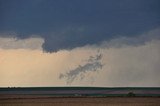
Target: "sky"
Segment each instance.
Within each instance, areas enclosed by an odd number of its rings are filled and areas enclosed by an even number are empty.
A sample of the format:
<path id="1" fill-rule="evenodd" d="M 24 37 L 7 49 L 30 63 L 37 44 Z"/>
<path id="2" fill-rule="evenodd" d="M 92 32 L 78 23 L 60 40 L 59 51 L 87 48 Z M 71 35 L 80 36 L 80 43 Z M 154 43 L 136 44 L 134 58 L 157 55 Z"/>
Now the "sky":
<path id="1" fill-rule="evenodd" d="M 160 87 L 160 40 L 160 0 L 66 0 L 0 0 L 0 87 L 52 86 L 93 86 L 116 87 Z"/>

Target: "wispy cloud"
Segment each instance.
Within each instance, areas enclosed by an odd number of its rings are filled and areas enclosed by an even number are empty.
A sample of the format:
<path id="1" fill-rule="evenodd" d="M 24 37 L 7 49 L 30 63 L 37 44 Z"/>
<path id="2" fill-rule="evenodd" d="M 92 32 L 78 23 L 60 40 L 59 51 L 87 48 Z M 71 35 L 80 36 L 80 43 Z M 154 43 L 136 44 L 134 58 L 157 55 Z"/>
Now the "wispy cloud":
<path id="1" fill-rule="evenodd" d="M 67 84 L 71 84 L 79 75 L 81 78 L 80 77 L 81 81 L 84 77 L 88 77 L 84 75 L 86 74 L 85 73 L 98 71 L 102 69 L 103 66 L 101 62 L 100 61 L 102 58 L 102 54 L 98 54 L 95 56 L 90 56 L 90 58 L 88 59 L 86 64 L 82 65 L 80 65 L 76 68 L 72 70 L 71 70 L 64 74 L 60 74 L 59 78 L 62 79 L 64 78 L 67 83 Z"/>

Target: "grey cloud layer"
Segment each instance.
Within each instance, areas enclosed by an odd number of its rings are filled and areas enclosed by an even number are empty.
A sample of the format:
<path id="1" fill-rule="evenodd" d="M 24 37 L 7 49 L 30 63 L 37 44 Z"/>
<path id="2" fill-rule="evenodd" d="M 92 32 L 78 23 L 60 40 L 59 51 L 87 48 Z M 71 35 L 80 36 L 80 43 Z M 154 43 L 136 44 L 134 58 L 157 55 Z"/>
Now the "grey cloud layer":
<path id="1" fill-rule="evenodd" d="M 0 18 L 0 32 L 11 31 L 15 31 L 18 33 L 17 38 L 28 38 L 32 34 L 37 34 L 41 36 L 41 37 L 45 39 L 45 43 L 43 45 L 43 49 L 50 52 L 58 51 L 64 49 L 69 49 L 67 50 L 73 49 L 76 47 L 82 47 L 90 43 L 90 45 L 99 43 L 103 41 L 107 41 L 113 38 L 117 38 L 117 35 L 122 35 L 126 37 L 133 37 L 137 34 L 145 32 L 154 28 L 160 26 L 160 16 L 159 12 L 160 8 L 160 0 L 120 0 L 122 1 L 116 0 L 68 0 L 70 1 L 62 0 L 38 0 L 40 1 L 34 0 L 13 0 L 15 1 L 7 0 L 0 0 L 0 8 L 1 6 L 0 13 L 1 17 Z"/>
<path id="2" fill-rule="evenodd" d="M 146 42 L 151 42 L 153 40 L 160 40 L 160 28 L 156 28 L 156 29 L 149 31 L 137 36 L 133 37 L 129 37 L 121 36 L 117 38 L 113 39 L 112 39 L 109 41 L 104 41 L 98 45 L 97 44 L 93 45 L 90 46 L 96 46 L 94 47 L 99 46 L 101 48 L 120 48 L 126 46 L 138 46 L 145 45 Z"/>

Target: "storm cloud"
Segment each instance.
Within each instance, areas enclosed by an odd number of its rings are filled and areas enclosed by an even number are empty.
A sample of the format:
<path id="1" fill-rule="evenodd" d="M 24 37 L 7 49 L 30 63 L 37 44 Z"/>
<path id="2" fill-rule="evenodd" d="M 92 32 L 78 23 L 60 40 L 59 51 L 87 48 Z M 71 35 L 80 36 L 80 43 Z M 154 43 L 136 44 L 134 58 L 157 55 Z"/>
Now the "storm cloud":
<path id="1" fill-rule="evenodd" d="M 96 86 L 119 87 L 128 87 L 135 86 L 133 87 L 144 86 L 160 86 L 160 81 L 159 77 L 160 73 L 160 38 L 159 40 L 160 32 L 160 28 L 156 28 L 156 29 L 146 32 L 138 36 L 140 37 L 124 37 L 124 36 L 107 41 L 102 42 L 98 44 L 86 45 L 82 47 L 78 47 L 71 50 L 67 50 L 63 49 L 56 52 L 46 52 L 42 49 L 31 49 L 30 43 L 26 43 L 25 47 L 21 46 L 22 42 L 21 39 L 13 40 L 13 38 L 11 37 L 1 45 L 9 44 L 9 46 L 1 46 L 0 53 L 0 86 L 62 86 Z M 35 48 L 42 48 L 43 39 L 36 38 L 38 39 L 38 46 Z M 30 38 L 32 42 L 31 44 L 36 44 L 37 40 Z M 13 47 L 7 42 L 9 41 L 13 43 Z M 27 38 L 22 40 L 29 42 Z"/>
<path id="2" fill-rule="evenodd" d="M 13 0 L 15 1 L 7 0 L 0 0 L 0 33 L 14 32 L 18 33 L 16 36 L 17 39 L 24 39 L 32 37 L 31 35 L 34 34 L 38 35 L 44 39 L 43 47 L 44 51 L 49 52 L 56 52 L 63 49 L 67 50 L 71 50 L 77 47 L 82 47 L 86 45 L 91 45 L 98 44 L 104 41 L 109 41 L 116 38 L 122 36 L 126 38 L 132 37 L 136 37 L 147 31 L 152 30 L 160 26 L 160 16 L 159 12 L 160 8 L 160 0 L 120 0 L 122 1 L 116 0 L 99 0 L 101 1 L 93 0 L 71 0 L 67 1 L 63 0 L 39 0 L 41 1 L 35 0 Z M 6 35 L 0 35 L 2 37 L 6 37 Z M 134 40 L 127 41 L 129 43 Z"/>
<path id="3" fill-rule="evenodd" d="M 125 86 L 123 87 L 132 86 L 160 86 L 160 77 L 159 79 L 160 71 L 160 0 L 0 0 L 0 86 L 69 86 L 103 86 L 112 87 Z"/>

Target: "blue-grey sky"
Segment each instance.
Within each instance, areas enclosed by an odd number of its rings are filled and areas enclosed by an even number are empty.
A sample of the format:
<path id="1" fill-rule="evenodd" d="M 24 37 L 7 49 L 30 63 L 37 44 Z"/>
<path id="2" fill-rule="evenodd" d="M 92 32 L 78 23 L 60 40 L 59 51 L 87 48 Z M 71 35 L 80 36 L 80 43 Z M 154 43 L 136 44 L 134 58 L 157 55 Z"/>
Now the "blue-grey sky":
<path id="1" fill-rule="evenodd" d="M 89 44 L 95 44 L 115 38 L 121 36 L 135 36 L 148 31 L 156 28 L 160 26 L 160 0 L 0 0 L 0 33 L 10 33 L 14 32 L 18 38 L 28 38 L 32 35 L 37 35 L 45 39 L 45 43 L 43 45 L 43 49 L 46 51 L 57 51 L 63 49 L 71 49 L 76 47 L 80 47 Z"/>

